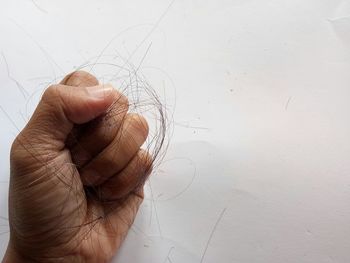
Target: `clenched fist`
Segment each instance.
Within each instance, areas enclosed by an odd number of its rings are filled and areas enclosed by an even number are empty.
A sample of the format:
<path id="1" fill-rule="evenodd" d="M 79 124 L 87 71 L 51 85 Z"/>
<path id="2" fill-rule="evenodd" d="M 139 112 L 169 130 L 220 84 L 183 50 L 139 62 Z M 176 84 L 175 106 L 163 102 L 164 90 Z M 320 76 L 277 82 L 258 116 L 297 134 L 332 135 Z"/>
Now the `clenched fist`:
<path id="1" fill-rule="evenodd" d="M 95 77 L 85 72 L 79 71 L 68 75 L 60 84 L 51 86 L 45 91 L 39 104 L 27 125 L 14 141 L 11 152 L 11 172 L 9 198 L 10 241 L 3 263 L 28 262 L 108 262 L 117 251 L 132 224 L 143 198 L 143 185 L 151 171 L 152 159 L 146 151 L 140 149 L 148 134 L 147 121 L 140 115 L 128 113 L 128 99 L 109 85 L 100 85 Z"/>

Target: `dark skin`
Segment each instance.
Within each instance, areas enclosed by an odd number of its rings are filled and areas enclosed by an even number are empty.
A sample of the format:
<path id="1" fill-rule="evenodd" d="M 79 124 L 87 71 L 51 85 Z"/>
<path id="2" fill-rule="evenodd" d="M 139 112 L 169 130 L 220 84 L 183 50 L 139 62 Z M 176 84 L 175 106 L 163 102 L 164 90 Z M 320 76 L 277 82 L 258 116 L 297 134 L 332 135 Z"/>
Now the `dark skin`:
<path id="1" fill-rule="evenodd" d="M 142 116 L 128 113 L 128 99 L 109 85 L 100 85 L 95 77 L 85 72 L 76 72 L 65 77 L 60 84 L 49 87 L 45 92 L 37 108 L 29 122 L 13 143 L 11 153 L 11 172 L 9 200 L 10 241 L 3 262 L 99 262 L 109 262 L 117 252 L 134 220 L 143 198 L 143 185 L 151 170 L 152 158 L 140 148 L 148 136 L 147 122 Z"/>

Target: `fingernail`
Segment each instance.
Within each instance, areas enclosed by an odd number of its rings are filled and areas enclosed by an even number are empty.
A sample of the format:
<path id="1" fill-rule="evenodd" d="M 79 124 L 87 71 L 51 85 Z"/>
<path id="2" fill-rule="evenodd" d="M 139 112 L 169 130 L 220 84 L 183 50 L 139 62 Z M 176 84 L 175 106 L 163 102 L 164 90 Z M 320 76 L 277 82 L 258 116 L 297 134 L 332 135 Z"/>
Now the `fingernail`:
<path id="1" fill-rule="evenodd" d="M 101 85 L 89 87 L 86 87 L 86 90 L 89 96 L 96 99 L 101 99 L 105 98 L 109 96 L 113 90 L 113 86 L 110 84 L 104 84 L 106 85 Z"/>

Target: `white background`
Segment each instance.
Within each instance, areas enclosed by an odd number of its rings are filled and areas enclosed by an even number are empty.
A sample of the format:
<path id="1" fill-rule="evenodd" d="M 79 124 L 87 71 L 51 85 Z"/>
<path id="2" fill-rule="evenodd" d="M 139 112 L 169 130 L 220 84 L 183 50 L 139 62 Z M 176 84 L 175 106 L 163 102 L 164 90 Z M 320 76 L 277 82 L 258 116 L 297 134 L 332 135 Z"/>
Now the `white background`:
<path id="1" fill-rule="evenodd" d="M 5 250 L 8 238 L 7 205 L 7 190 L 9 175 L 9 149 L 12 141 L 31 113 L 45 87 L 95 57 L 103 54 L 99 61 L 104 62 L 118 53 L 130 58 L 131 63 L 139 65 L 142 72 L 168 105 L 174 129 L 170 147 L 164 162 L 153 175 L 146 200 L 122 249 L 113 262 L 148 263 L 218 262 L 223 263 L 305 263 L 350 262 L 350 118 L 350 0 L 177 0 L 173 1 L 157 0 L 78 0 L 73 1 L 63 0 L 2 0 L 0 10 L 0 107 L 0 164 L 1 196 L 0 209 L 1 254 Z"/>

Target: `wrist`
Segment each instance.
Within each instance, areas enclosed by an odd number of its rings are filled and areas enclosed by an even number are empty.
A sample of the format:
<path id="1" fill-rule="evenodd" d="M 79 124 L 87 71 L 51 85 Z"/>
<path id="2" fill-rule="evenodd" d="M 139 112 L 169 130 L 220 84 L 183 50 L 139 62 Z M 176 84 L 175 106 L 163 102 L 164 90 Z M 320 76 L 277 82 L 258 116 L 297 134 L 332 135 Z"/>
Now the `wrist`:
<path id="1" fill-rule="evenodd" d="M 53 262 L 69 262 L 73 263 L 80 262 L 89 262 L 91 261 L 85 259 L 81 256 L 75 255 L 68 256 L 63 258 L 56 258 L 50 259 L 46 258 L 45 260 L 41 259 L 37 260 L 32 258 L 28 258 L 27 255 L 19 253 L 9 242 L 6 252 L 1 263 L 33 263 L 46 262 L 44 263 Z"/>
<path id="2" fill-rule="evenodd" d="M 2 263 L 19 263 L 26 262 L 22 256 L 13 249 L 13 247 L 9 244 L 5 253 L 4 257 L 2 261 Z"/>

